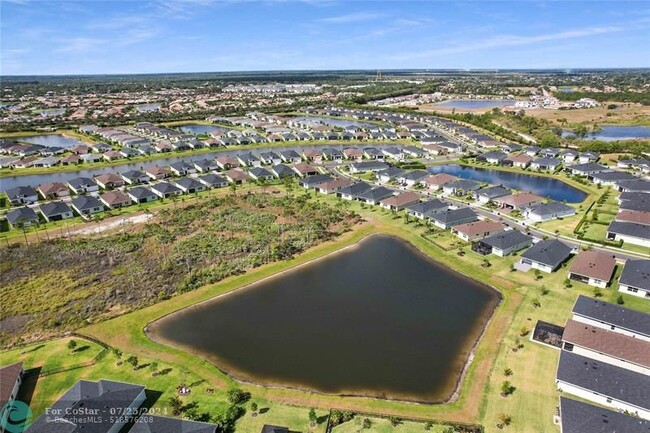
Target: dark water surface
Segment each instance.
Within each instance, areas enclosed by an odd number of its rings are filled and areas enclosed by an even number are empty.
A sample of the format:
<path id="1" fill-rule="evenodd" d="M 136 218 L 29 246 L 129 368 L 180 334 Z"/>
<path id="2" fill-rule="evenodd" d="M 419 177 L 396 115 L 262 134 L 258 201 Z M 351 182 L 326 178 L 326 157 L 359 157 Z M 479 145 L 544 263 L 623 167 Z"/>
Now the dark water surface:
<path id="1" fill-rule="evenodd" d="M 429 166 L 428 171 L 432 173 L 445 173 L 465 179 L 488 183 L 494 185 L 503 185 L 509 188 L 533 193 L 543 197 L 562 202 L 573 203 L 579 203 L 585 200 L 588 194 L 563 182 L 559 179 L 498 170 L 494 170 L 460 165 L 456 164 L 441 165 Z"/>
<path id="2" fill-rule="evenodd" d="M 233 293 L 164 318 L 150 326 L 150 336 L 203 356 L 237 378 L 266 385 L 294 387 L 332 394 L 348 394 L 431 402 L 444 401 L 452 395 L 470 351 L 499 301 L 500 295 L 491 288 L 465 277 L 430 259 L 409 244 L 394 237 L 373 235 L 351 248 Z"/>

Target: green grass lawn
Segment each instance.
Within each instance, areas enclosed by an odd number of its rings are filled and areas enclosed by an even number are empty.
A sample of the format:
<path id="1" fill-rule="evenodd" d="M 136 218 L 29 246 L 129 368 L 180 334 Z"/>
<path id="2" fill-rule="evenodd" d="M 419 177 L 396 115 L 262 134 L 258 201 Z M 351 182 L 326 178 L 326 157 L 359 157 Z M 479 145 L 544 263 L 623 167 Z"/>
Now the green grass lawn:
<path id="1" fill-rule="evenodd" d="M 89 362 L 104 349 L 97 344 L 88 340 L 75 337 L 66 338 L 42 342 L 6 351 L 0 352 L 0 365 L 5 365 L 23 361 L 25 370 L 32 368 L 40 368 L 44 371 L 68 367 Z M 76 350 L 72 353 L 67 347 L 69 340 L 74 340 L 77 344 Z"/>
<path id="2" fill-rule="evenodd" d="M 389 420 L 385 418 L 370 417 L 362 415 L 358 415 L 350 421 L 340 424 L 332 429 L 332 433 L 357 433 L 367 431 L 377 433 L 423 433 L 428 431 L 429 433 L 443 433 L 448 427 L 444 425 L 434 425 L 427 431 L 425 428 L 426 423 L 422 422 L 408 421 L 402 421 L 397 426 L 393 426 Z M 368 430 L 363 428 L 363 423 L 366 418 L 370 421 L 371 426 Z"/>

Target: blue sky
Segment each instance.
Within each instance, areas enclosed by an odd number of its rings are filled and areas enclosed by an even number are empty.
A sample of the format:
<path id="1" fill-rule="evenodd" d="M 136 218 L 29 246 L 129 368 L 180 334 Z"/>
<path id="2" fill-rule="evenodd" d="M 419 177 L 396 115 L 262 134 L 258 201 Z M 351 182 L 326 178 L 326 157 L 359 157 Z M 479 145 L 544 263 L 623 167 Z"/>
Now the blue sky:
<path id="1" fill-rule="evenodd" d="M 642 1 L 432 1 L 228 0 L 76 1 L 0 0 L 0 73 L 4 75 L 134 73 L 261 70 L 450 68 L 469 69 L 517 68 L 650 67 L 650 2 Z"/>

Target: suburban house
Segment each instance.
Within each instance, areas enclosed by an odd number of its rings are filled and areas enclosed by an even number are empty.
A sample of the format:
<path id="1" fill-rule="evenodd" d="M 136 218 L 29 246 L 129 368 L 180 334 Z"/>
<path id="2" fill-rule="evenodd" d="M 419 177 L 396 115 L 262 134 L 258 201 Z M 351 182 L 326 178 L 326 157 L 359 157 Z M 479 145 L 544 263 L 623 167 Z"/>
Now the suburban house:
<path id="1" fill-rule="evenodd" d="M 183 161 L 177 161 L 179 162 L 172 163 L 169 167 L 172 173 L 176 176 L 187 176 L 185 175 L 196 173 L 197 170 L 195 166 L 187 163 Z"/>
<path id="2" fill-rule="evenodd" d="M 554 271 L 569 258 L 573 251 L 571 247 L 555 239 L 548 239 L 540 241 L 524 252 L 520 261 L 521 265 L 528 265 L 533 268 L 545 272 L 550 273 Z"/>
<path id="3" fill-rule="evenodd" d="M 158 200 L 158 195 L 154 193 L 148 187 L 138 186 L 128 190 L 127 193 L 134 203 L 138 204 L 141 203 L 146 203 L 152 201 Z"/>
<path id="4" fill-rule="evenodd" d="M 347 148 L 343 150 L 343 154 L 345 158 L 345 159 L 349 160 L 360 161 L 363 159 L 363 153 L 360 149 L 354 148 Z"/>
<path id="5" fill-rule="evenodd" d="M 57 181 L 52 183 L 45 184 L 38 186 L 37 190 L 44 199 L 56 199 L 70 196 L 70 191 L 66 185 Z"/>
<path id="6" fill-rule="evenodd" d="M 343 153 L 339 150 L 335 148 L 324 148 L 321 152 L 322 156 L 324 160 L 340 162 L 344 161 L 343 160 Z"/>
<path id="7" fill-rule="evenodd" d="M 389 148 L 385 148 L 381 149 L 381 150 L 386 157 L 391 158 L 397 160 L 402 160 L 406 157 L 405 156 L 403 152 L 400 148 L 396 147 L 387 147 Z"/>
<path id="8" fill-rule="evenodd" d="M 402 149 L 403 153 L 411 157 L 418 158 L 424 156 L 424 152 L 421 148 L 414 146 L 410 145 L 412 146 L 406 146 L 402 147 Z"/>
<path id="9" fill-rule="evenodd" d="M 123 192 L 119 191 L 108 191 L 100 195 L 100 199 L 102 203 L 106 206 L 111 209 L 115 209 L 129 206 L 132 204 L 131 199 L 129 195 Z"/>
<path id="10" fill-rule="evenodd" d="M 500 257 L 504 257 L 528 247 L 532 245 L 533 241 L 532 237 L 524 234 L 517 230 L 507 230 L 486 237 L 477 242 L 472 245 L 472 250 L 482 255 L 493 254 Z"/>
<path id="11" fill-rule="evenodd" d="M 530 165 L 532 169 L 537 170 L 546 170 L 553 171 L 561 165 L 561 161 L 555 158 L 551 157 L 541 157 L 543 158 L 538 158 L 532 161 Z"/>
<path id="12" fill-rule="evenodd" d="M 524 209 L 524 216 L 529 220 L 537 222 L 553 220 L 554 219 L 572 216 L 576 213 L 574 208 L 568 205 L 559 202 L 551 201 L 552 202 L 537 204 L 533 205 Z"/>
<path id="13" fill-rule="evenodd" d="M 28 227 L 39 222 L 39 217 L 32 208 L 24 206 L 26 207 L 21 207 L 10 210 L 6 215 L 6 218 L 12 227 Z"/>
<path id="14" fill-rule="evenodd" d="M 303 178 L 298 181 L 298 184 L 306 189 L 314 188 L 318 185 L 322 183 L 328 182 L 334 179 L 332 176 L 319 174 L 308 176 Z"/>
<path id="15" fill-rule="evenodd" d="M 302 157 L 294 150 L 287 150 L 285 151 L 281 151 L 280 154 L 280 158 L 286 163 L 298 163 L 302 161 Z"/>
<path id="16" fill-rule="evenodd" d="M 373 160 L 381 160 L 385 159 L 385 154 L 380 150 L 376 148 L 372 147 L 368 147 L 363 149 L 363 153 L 366 158 Z"/>
<path id="17" fill-rule="evenodd" d="M 126 183 L 131 185 L 136 184 L 148 182 L 150 179 L 148 175 L 140 171 L 136 170 L 130 170 L 120 174 Z"/>
<path id="18" fill-rule="evenodd" d="M 443 192 L 448 195 L 455 195 L 459 196 L 468 194 L 470 192 L 480 189 L 481 183 L 475 181 L 463 179 L 459 179 L 445 184 L 443 187 Z"/>
<path id="19" fill-rule="evenodd" d="M 71 203 L 73 208 L 79 215 L 83 215 L 88 216 L 104 211 L 104 205 L 96 197 L 92 196 L 81 195 L 73 199 Z"/>
<path id="20" fill-rule="evenodd" d="M 259 157 L 263 164 L 272 165 L 270 164 L 276 165 L 281 163 L 282 161 L 281 157 L 277 154 L 273 152 L 262 152 Z"/>
<path id="21" fill-rule="evenodd" d="M 467 242 L 471 242 L 482 239 L 500 232 L 504 231 L 505 227 L 502 223 L 489 220 L 480 220 L 478 221 L 452 226 L 452 232 L 459 237 Z"/>
<path id="22" fill-rule="evenodd" d="M 244 153 L 242 154 L 238 154 L 237 157 L 238 162 L 243 166 L 254 167 L 260 167 L 262 164 L 261 160 L 255 156 L 251 153 Z"/>
<path id="23" fill-rule="evenodd" d="M 239 167 L 239 163 L 237 159 L 227 156 L 221 156 L 217 158 L 216 159 L 216 163 L 218 167 L 222 170 L 228 170 L 234 168 Z"/>
<path id="24" fill-rule="evenodd" d="M 370 184 L 363 182 L 357 182 L 349 186 L 339 189 L 336 194 L 337 196 L 347 200 L 356 200 L 357 196 L 362 193 L 371 189 L 372 188 Z"/>
<path id="25" fill-rule="evenodd" d="M 273 166 L 270 170 L 273 175 L 278 178 L 284 178 L 288 177 L 291 178 L 296 176 L 297 174 L 292 168 L 286 165 L 282 164 L 278 164 Z"/>
<path id="26" fill-rule="evenodd" d="M 457 225 L 473 222 L 478 220 L 477 214 L 472 209 L 465 207 L 462 208 L 449 210 L 442 212 L 429 214 L 428 218 L 437 226 L 444 229 L 449 229 Z"/>
<path id="27" fill-rule="evenodd" d="M 563 350 L 560 355 L 560 359 L 557 371 L 556 382 L 559 391 L 568 393 L 595 403 L 630 413 L 643 419 L 650 420 L 650 376 L 633 371 Z"/>
<path id="28" fill-rule="evenodd" d="M 505 159 L 503 163 L 505 165 L 511 165 L 518 168 L 524 169 L 528 167 L 534 158 L 526 154 L 521 154 L 519 155 L 512 155 Z"/>
<path id="29" fill-rule="evenodd" d="M 357 194 L 356 199 L 367 204 L 373 205 L 377 205 L 383 200 L 394 195 L 395 191 L 382 186 L 372 188 L 361 193 Z"/>
<path id="30" fill-rule="evenodd" d="M 228 181 L 222 177 L 212 173 L 209 173 L 202 176 L 195 178 L 209 188 L 220 188 L 228 186 Z"/>
<path id="31" fill-rule="evenodd" d="M 106 173 L 95 176 L 95 182 L 103 189 L 110 189 L 117 188 L 123 186 L 125 182 L 123 178 L 119 175 L 114 173 Z"/>
<path id="32" fill-rule="evenodd" d="M 543 197 L 527 192 L 522 193 L 499 197 L 495 198 L 493 201 L 499 205 L 499 207 L 507 209 L 515 209 L 519 210 L 537 204 L 542 203 Z"/>
<path id="33" fill-rule="evenodd" d="M 620 182 L 625 181 L 639 180 L 635 175 L 626 172 L 620 171 L 611 171 L 605 171 L 593 173 L 588 176 L 589 180 L 592 180 L 594 183 L 603 185 L 604 186 L 614 186 Z"/>
<path id="34" fill-rule="evenodd" d="M 193 161 L 193 164 L 195 168 L 198 172 L 205 173 L 215 170 L 219 170 L 219 167 L 216 162 L 217 161 L 212 160 L 205 159 L 197 161 Z"/>
<path id="35" fill-rule="evenodd" d="M 152 192 L 158 196 L 163 199 L 181 195 L 183 191 L 176 186 L 170 183 L 166 182 L 160 182 L 151 186 Z"/>
<path id="36" fill-rule="evenodd" d="M 598 152 L 594 151 L 585 151 L 580 154 L 579 158 L 579 162 L 582 163 L 594 162 L 599 160 L 600 159 L 600 155 Z"/>
<path id="37" fill-rule="evenodd" d="M 500 185 L 491 186 L 479 189 L 473 193 L 473 197 L 481 203 L 487 203 L 499 197 L 510 195 L 511 191 L 507 188 Z"/>
<path id="38" fill-rule="evenodd" d="M 269 181 L 274 179 L 276 177 L 270 171 L 265 168 L 261 167 L 255 167 L 251 169 L 250 168 L 249 173 L 250 177 L 258 181 Z"/>
<path id="39" fill-rule="evenodd" d="M 6 196 L 12 205 L 30 204 L 34 203 L 38 201 L 38 195 L 36 191 L 30 186 L 19 186 L 17 187 L 11 188 L 5 191 Z"/>
<path id="40" fill-rule="evenodd" d="M 319 150 L 313 149 L 307 149 L 302 152 L 302 156 L 306 161 L 310 161 L 318 163 L 321 163 L 323 159 L 323 155 L 322 154 Z"/>
<path id="41" fill-rule="evenodd" d="M 650 192 L 650 181 L 642 180 L 630 180 L 626 181 L 618 181 L 617 186 L 618 190 L 622 192 L 646 192 L 646 193 Z"/>
<path id="42" fill-rule="evenodd" d="M 204 191 L 208 188 L 205 183 L 201 182 L 197 178 L 184 177 L 174 181 L 174 185 L 176 185 L 184 193 L 192 194 Z"/>
<path id="43" fill-rule="evenodd" d="M 596 360 L 641 373 L 650 376 L 650 342 L 639 339 L 616 332 L 573 320 L 568 320 L 564 327 L 562 338 L 562 348 L 567 351 Z"/>
<path id="44" fill-rule="evenodd" d="M 650 212 L 639 211 L 627 210 L 619 210 L 619 213 L 617 214 L 615 220 L 625 222 L 630 222 L 639 224 L 650 225 Z"/>
<path id="45" fill-rule="evenodd" d="M 650 225 L 619 221 L 612 221 L 607 228 L 607 239 L 610 240 L 622 241 L 626 243 L 650 247 Z"/>
<path id="46" fill-rule="evenodd" d="M 522 150 L 522 146 L 518 144 L 513 143 L 509 143 L 501 146 L 502 150 L 508 153 L 517 152 L 521 150 Z"/>
<path id="47" fill-rule="evenodd" d="M 614 304 L 587 297 L 580 294 L 572 310 L 574 320 L 601 328 L 613 331 L 639 339 L 650 342 L 650 315 Z"/>
<path id="48" fill-rule="evenodd" d="M 74 217 L 73 211 L 70 208 L 65 202 L 59 201 L 51 201 L 40 206 L 40 211 L 48 222 L 62 220 Z"/>
<path id="49" fill-rule="evenodd" d="M 398 182 L 399 182 L 403 185 L 408 186 L 413 186 L 418 184 L 424 179 L 429 176 L 429 173 L 423 170 L 413 170 L 402 175 L 397 178 Z"/>
<path id="50" fill-rule="evenodd" d="M 579 253 L 569 268 L 568 277 L 569 279 L 582 282 L 597 287 L 606 288 L 612 278 L 616 265 L 616 261 L 614 256 L 597 250 L 586 250 Z"/>
<path id="51" fill-rule="evenodd" d="M 15 400 L 22 382 L 24 373 L 22 362 L 17 363 L 0 367 L 0 408 L 4 408 L 0 414 L 0 433 L 5 433 L 5 428 L 8 424 L 9 416 L 11 411 L 7 410 Z M 10 433 L 14 433 L 15 429 L 7 432 Z"/>
<path id="52" fill-rule="evenodd" d="M 484 161 L 491 164 L 499 164 L 507 158 L 507 154 L 503 152 L 497 151 L 490 151 L 492 152 L 487 152 L 478 156 L 476 161 Z"/>
<path id="53" fill-rule="evenodd" d="M 165 417 L 148 413 L 138 418 L 128 433 L 216 433 L 217 429 L 217 425 L 203 422 L 194 421 L 178 418 Z"/>
<path id="54" fill-rule="evenodd" d="M 67 182 L 68 186 L 75 194 L 79 194 L 99 191 L 99 186 L 93 179 L 84 177 L 78 177 Z"/>
<path id="55" fill-rule="evenodd" d="M 573 175 L 582 176 L 586 177 L 591 174 L 596 173 L 609 171 L 609 168 L 603 165 L 595 163 L 588 163 L 584 164 L 579 164 L 566 167 L 566 171 L 567 171 Z"/>
<path id="56" fill-rule="evenodd" d="M 560 157 L 561 157 L 565 164 L 574 162 L 577 157 L 578 159 L 579 153 L 579 152 L 575 150 L 569 149 L 560 152 Z"/>
<path id="57" fill-rule="evenodd" d="M 316 175 L 321 172 L 315 167 L 309 164 L 303 162 L 299 162 L 292 167 L 294 171 L 299 177 L 303 177 Z"/>
<path id="58" fill-rule="evenodd" d="M 643 298 L 650 299 L 650 260 L 636 260 L 628 259 L 625 264 L 619 280 L 619 291 Z"/>
<path id="59" fill-rule="evenodd" d="M 585 403 L 562 396 L 560 399 L 559 413 L 560 419 L 560 433 L 621 433 L 625 432 L 634 433 L 640 433 L 650 430 L 650 421 L 643 420 L 618 411 L 614 411 L 597 406 Z"/>
<path id="60" fill-rule="evenodd" d="M 379 161 L 364 161 L 360 162 L 356 162 L 349 165 L 350 173 L 354 173 L 375 172 L 384 171 L 390 167 L 387 163 Z"/>
<path id="61" fill-rule="evenodd" d="M 405 206 L 408 215 L 413 216 L 419 219 L 423 219 L 428 218 L 431 214 L 444 212 L 448 210 L 449 206 L 445 203 L 437 199 L 433 199 L 423 202 L 416 203 L 409 205 Z"/>
<path id="62" fill-rule="evenodd" d="M 146 399 L 144 386 L 106 380 L 100 380 L 96 382 L 85 380 L 80 380 L 58 400 L 50 407 L 48 411 L 34 422 L 29 429 L 29 433 L 51 433 L 55 431 L 75 432 L 80 431 L 91 431 L 95 433 L 118 433 L 129 420 L 129 416 L 115 416 L 115 414 L 131 414 L 138 413 L 137 411 Z M 65 426 L 64 430 L 58 428 L 54 431 L 51 419 L 54 412 L 60 420 L 55 426 Z M 80 416 L 79 413 L 94 414 L 94 416 Z"/>
<path id="63" fill-rule="evenodd" d="M 436 190 L 443 188 L 447 184 L 455 181 L 459 179 L 455 176 L 444 173 L 440 173 L 438 174 L 432 175 L 425 178 L 421 181 L 421 184 L 429 189 Z"/>
<path id="64" fill-rule="evenodd" d="M 247 173 L 240 169 L 233 169 L 223 173 L 223 174 L 230 183 L 237 184 L 242 184 L 248 181 L 249 177 Z"/>
<path id="65" fill-rule="evenodd" d="M 376 177 L 378 181 L 382 183 L 386 183 L 396 179 L 406 174 L 406 171 L 397 167 L 390 167 L 376 173 Z"/>
<path id="66" fill-rule="evenodd" d="M 316 188 L 318 192 L 326 194 L 334 193 L 342 188 L 352 185 L 354 181 L 350 179 L 341 177 L 342 178 L 337 178 L 317 185 Z"/>
<path id="67" fill-rule="evenodd" d="M 556 157 L 560 154 L 559 150 L 555 148 L 543 148 L 539 150 L 539 155 L 543 157 L 555 158 Z"/>
<path id="68" fill-rule="evenodd" d="M 384 208 L 389 209 L 393 211 L 400 211 L 406 207 L 413 204 L 418 203 L 420 198 L 418 194 L 410 191 L 407 191 L 382 200 L 381 199 L 380 205 Z"/>

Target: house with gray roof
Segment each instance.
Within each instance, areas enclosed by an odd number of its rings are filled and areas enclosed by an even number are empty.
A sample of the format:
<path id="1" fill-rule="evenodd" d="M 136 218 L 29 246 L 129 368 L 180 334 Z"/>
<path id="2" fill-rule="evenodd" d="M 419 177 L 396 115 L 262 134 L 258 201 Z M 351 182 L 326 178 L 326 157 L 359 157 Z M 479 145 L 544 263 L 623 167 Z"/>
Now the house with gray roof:
<path id="1" fill-rule="evenodd" d="M 607 240 L 623 241 L 625 243 L 643 246 L 650 247 L 650 226 L 648 225 L 631 222 L 616 221 L 612 221 L 607 228 Z M 642 202 L 630 202 L 633 203 L 626 207 L 626 209 L 630 207 L 644 207 Z M 650 202 L 646 204 L 650 207 Z M 634 211 L 639 209 L 630 209 Z"/>
<path id="2" fill-rule="evenodd" d="M 137 170 L 130 170 L 125 172 L 121 173 L 121 175 L 125 182 L 132 185 L 135 184 L 148 182 L 150 177 L 141 171 Z"/>
<path id="3" fill-rule="evenodd" d="M 157 200 L 158 196 L 152 192 L 150 188 L 141 186 L 137 186 L 126 191 L 128 196 L 130 197 L 135 204 L 145 203 Z"/>
<path id="4" fill-rule="evenodd" d="M 193 164 L 197 171 L 202 173 L 206 173 L 214 170 L 218 170 L 219 168 L 218 164 L 214 160 L 206 159 L 201 159 L 203 160 L 193 161 Z"/>
<path id="5" fill-rule="evenodd" d="M 524 214 L 525 218 L 535 222 L 549 221 L 550 220 L 567 217 L 575 215 L 576 212 L 574 208 L 568 205 L 554 201 L 546 203 L 542 203 L 531 206 L 524 209 Z"/>
<path id="6" fill-rule="evenodd" d="M 381 200 L 394 196 L 395 191 L 382 186 L 381 186 L 364 191 L 356 196 L 357 200 L 364 203 L 372 205 L 378 205 Z"/>
<path id="7" fill-rule="evenodd" d="M 650 376 L 641 373 L 576 354 L 562 349 L 556 377 L 556 384 L 559 391 L 573 395 L 604 406 L 627 412 L 643 419 L 650 420 Z"/>
<path id="8" fill-rule="evenodd" d="M 364 161 L 360 162 L 356 162 L 349 165 L 350 173 L 355 173 L 376 172 L 388 169 L 390 167 L 387 163 L 380 161 Z"/>
<path id="9" fill-rule="evenodd" d="M 619 279 L 619 291 L 640 297 L 650 299 L 650 260 L 636 260 L 628 259 L 625 263 L 623 270 Z"/>
<path id="10" fill-rule="evenodd" d="M 80 194 L 99 191 L 99 186 L 93 179 L 85 177 L 79 177 L 68 181 L 67 184 L 70 189 L 76 194 Z"/>
<path id="11" fill-rule="evenodd" d="M 573 248 L 560 241 L 553 239 L 547 239 L 538 242 L 522 254 L 520 262 L 523 265 L 527 265 L 535 269 L 538 269 L 544 272 L 550 273 L 554 271 L 571 256 L 573 252 Z"/>
<path id="12" fill-rule="evenodd" d="M 303 178 L 298 181 L 299 185 L 304 187 L 306 189 L 310 189 L 315 188 L 318 184 L 328 182 L 334 179 L 332 176 L 326 175 L 314 175 Z"/>
<path id="13" fill-rule="evenodd" d="M 365 157 L 372 160 L 383 160 L 387 157 L 386 156 L 382 151 L 376 148 L 372 147 L 367 147 L 363 149 L 364 158 Z"/>
<path id="14" fill-rule="evenodd" d="M 445 203 L 438 199 L 432 199 L 427 201 L 417 203 L 409 205 L 405 207 L 408 215 L 413 216 L 419 219 L 423 219 L 428 218 L 431 214 L 446 212 L 449 208 L 448 204 Z"/>
<path id="15" fill-rule="evenodd" d="M 486 237 L 472 245 L 472 250 L 482 255 L 493 254 L 500 257 L 504 257 L 531 246 L 533 242 L 533 238 L 517 230 L 508 230 Z"/>
<path id="16" fill-rule="evenodd" d="M 610 171 L 609 167 L 596 163 L 591 163 L 579 164 L 566 167 L 565 170 L 573 175 L 586 177 L 591 174 L 596 173 Z"/>
<path id="17" fill-rule="evenodd" d="M 429 176 L 428 172 L 424 170 L 413 170 L 406 173 L 402 175 L 397 177 L 398 182 L 406 186 L 413 186 L 418 184 L 424 179 Z"/>
<path id="18" fill-rule="evenodd" d="M 204 191 L 208 188 L 205 184 L 194 178 L 184 177 L 186 178 L 181 178 L 174 181 L 174 184 L 179 188 L 185 193 L 191 194 Z"/>
<path id="19" fill-rule="evenodd" d="M 138 418 L 128 433 L 215 433 L 217 429 L 217 425 L 209 423 L 193 421 L 179 418 L 175 418 L 146 414 Z"/>
<path id="20" fill-rule="evenodd" d="M 242 153 L 237 155 L 237 159 L 238 161 L 242 166 L 257 167 L 261 166 L 262 163 L 261 160 L 251 153 L 247 152 L 248 153 Z"/>
<path id="21" fill-rule="evenodd" d="M 447 183 L 443 186 L 443 190 L 444 194 L 451 195 L 455 195 L 459 196 L 468 194 L 470 192 L 480 189 L 481 183 L 476 181 L 464 179 L 461 179 Z"/>
<path id="22" fill-rule="evenodd" d="M 497 151 L 491 151 L 482 154 L 477 157 L 477 161 L 484 161 L 491 164 L 499 164 L 508 157 L 505 152 Z"/>
<path id="23" fill-rule="evenodd" d="M 298 174 L 290 167 L 286 165 L 282 164 L 278 164 L 273 166 L 270 170 L 273 175 L 278 178 L 294 177 Z"/>
<path id="24" fill-rule="evenodd" d="M 560 418 L 560 433 L 647 433 L 650 429 L 650 421 L 641 419 L 627 414 L 593 405 L 562 396 L 560 398 L 559 414 Z"/>
<path id="25" fill-rule="evenodd" d="M 32 208 L 26 206 L 17 208 L 11 210 L 7 213 L 6 218 L 12 227 L 28 227 L 38 223 L 39 221 L 39 217 Z"/>
<path id="26" fill-rule="evenodd" d="M 174 196 L 178 196 L 182 194 L 182 190 L 178 187 L 170 183 L 166 182 L 159 182 L 151 186 L 151 191 L 161 198 L 169 198 Z"/>
<path id="27" fill-rule="evenodd" d="M 263 181 L 269 181 L 274 179 L 274 175 L 270 171 L 265 168 L 261 167 L 255 167 L 249 170 L 249 174 L 254 180 Z"/>
<path id="28" fill-rule="evenodd" d="M 41 416 L 28 428 L 27 433 L 76 433 L 80 432 L 97 433 L 115 433 L 121 430 L 130 418 L 127 414 L 139 413 L 137 411 L 146 399 L 144 386 L 106 380 L 100 380 L 96 382 L 85 380 L 79 380 Z"/>
<path id="29" fill-rule="evenodd" d="M 490 186 L 474 191 L 473 197 L 481 203 L 487 203 L 498 197 L 506 196 L 511 194 L 511 190 L 501 185 L 497 185 L 495 186 Z"/>
<path id="30" fill-rule="evenodd" d="M 406 174 L 406 171 L 400 168 L 392 166 L 388 168 L 380 171 L 376 173 L 377 179 L 382 183 L 386 183 L 398 178 Z"/>
<path id="31" fill-rule="evenodd" d="M 228 186 L 228 181 L 224 178 L 218 175 L 211 173 L 209 173 L 202 176 L 198 176 L 196 179 L 207 187 L 210 188 L 222 188 Z"/>
<path id="32" fill-rule="evenodd" d="M 60 201 L 53 201 L 44 204 L 40 206 L 40 210 L 47 222 L 63 220 L 70 218 L 74 216 L 72 209 L 64 202 Z"/>
<path id="33" fill-rule="evenodd" d="M 437 226 L 443 229 L 451 229 L 453 226 L 461 224 L 470 223 L 478 220 L 477 214 L 471 209 L 467 207 L 463 207 L 463 208 L 448 210 L 444 212 L 428 214 L 427 217 Z"/>
<path id="34" fill-rule="evenodd" d="M 6 190 L 5 193 L 11 204 L 14 205 L 30 204 L 34 203 L 38 201 L 38 195 L 34 188 L 30 186 L 20 186 L 12 188 Z"/>
<path id="35" fill-rule="evenodd" d="M 339 189 L 336 193 L 337 197 L 340 197 L 347 200 L 356 200 L 359 194 L 361 194 L 371 189 L 372 187 L 371 185 L 365 182 L 358 182 L 349 186 Z"/>
<path id="36" fill-rule="evenodd" d="M 268 164 L 266 165 L 275 164 L 279 164 L 283 161 L 282 160 L 280 156 L 274 152 L 262 152 L 259 157 L 263 164 Z"/>
<path id="37" fill-rule="evenodd" d="M 644 180 L 640 180 L 636 179 L 638 180 L 618 181 L 616 184 L 617 189 L 622 192 L 641 192 L 650 193 L 650 181 Z"/>
<path id="38" fill-rule="evenodd" d="M 302 157 L 294 150 L 286 150 L 280 152 L 280 158 L 286 163 L 297 163 L 302 161 Z"/>
<path id="39" fill-rule="evenodd" d="M 71 204 L 73 209 L 80 215 L 88 216 L 104 211 L 104 206 L 100 200 L 93 196 L 84 195 L 80 195 L 72 200 Z"/>
<path id="40" fill-rule="evenodd" d="M 610 170 L 611 171 L 605 171 L 589 174 L 587 178 L 597 184 L 600 184 L 606 186 L 615 186 L 618 182 L 627 181 L 638 180 L 638 177 L 632 174 L 626 172 Z"/>
<path id="41" fill-rule="evenodd" d="M 559 159 L 552 157 L 541 157 L 543 158 L 538 158 L 532 161 L 530 165 L 532 169 L 537 170 L 547 170 L 552 171 L 558 168 L 562 163 Z"/>
<path id="42" fill-rule="evenodd" d="M 629 336 L 650 342 L 650 315 L 615 304 L 609 303 L 582 295 L 579 295 L 572 310 L 573 316 L 573 320 L 594 326 L 613 331 Z"/>

